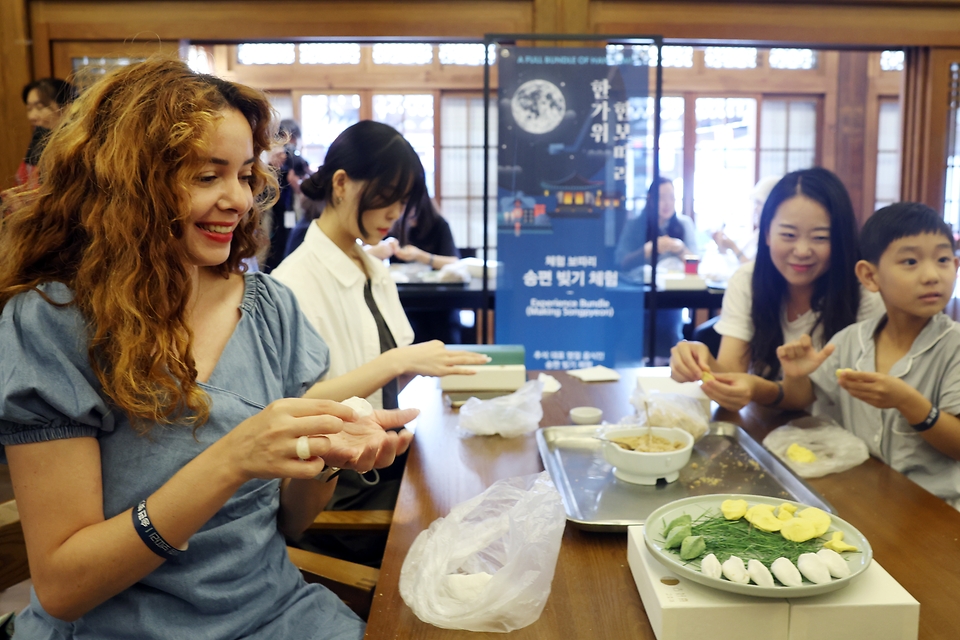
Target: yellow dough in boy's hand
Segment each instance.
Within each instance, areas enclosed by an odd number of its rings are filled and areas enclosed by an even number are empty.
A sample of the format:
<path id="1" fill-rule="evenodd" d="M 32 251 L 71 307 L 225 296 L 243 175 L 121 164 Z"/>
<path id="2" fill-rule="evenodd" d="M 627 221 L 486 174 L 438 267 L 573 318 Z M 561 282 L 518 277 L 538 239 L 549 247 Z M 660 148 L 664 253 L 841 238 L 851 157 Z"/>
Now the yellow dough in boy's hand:
<path id="1" fill-rule="evenodd" d="M 811 450 L 796 443 L 792 443 L 788 448 L 785 455 L 791 460 L 795 462 L 808 463 L 816 461 L 817 457 Z"/>
<path id="2" fill-rule="evenodd" d="M 836 377 L 840 377 L 843 372 L 853 371 L 853 369 L 847 368 L 841 368 L 836 370 Z"/>
<path id="3" fill-rule="evenodd" d="M 708 382 L 714 380 L 715 380 L 715 376 L 711 373 L 708 371 L 703 371 L 702 376 L 702 381 L 704 382 Z"/>

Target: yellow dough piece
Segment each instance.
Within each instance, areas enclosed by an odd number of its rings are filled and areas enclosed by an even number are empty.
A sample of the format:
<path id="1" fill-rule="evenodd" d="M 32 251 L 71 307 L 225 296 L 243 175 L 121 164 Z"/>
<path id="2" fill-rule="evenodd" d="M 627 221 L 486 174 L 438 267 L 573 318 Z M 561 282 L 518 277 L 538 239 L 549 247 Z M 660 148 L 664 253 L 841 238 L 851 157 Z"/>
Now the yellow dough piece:
<path id="1" fill-rule="evenodd" d="M 817 457 L 811 450 L 796 443 L 792 443 L 786 451 L 786 456 L 791 460 L 795 462 L 808 463 L 816 461 Z"/>

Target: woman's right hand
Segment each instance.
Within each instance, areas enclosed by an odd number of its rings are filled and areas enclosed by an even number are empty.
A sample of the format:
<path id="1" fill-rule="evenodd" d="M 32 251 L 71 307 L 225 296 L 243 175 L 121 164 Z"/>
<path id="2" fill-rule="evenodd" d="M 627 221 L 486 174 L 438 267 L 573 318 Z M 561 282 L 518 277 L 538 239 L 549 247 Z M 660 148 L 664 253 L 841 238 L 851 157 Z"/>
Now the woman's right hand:
<path id="1" fill-rule="evenodd" d="M 471 369 L 463 368 L 462 365 L 483 365 L 490 361 L 486 355 L 473 352 L 448 350 L 443 342 L 436 339 L 428 342 L 416 344 L 396 349 L 396 357 L 400 358 L 401 366 L 404 373 L 434 376 L 442 376 L 454 374 L 461 375 L 472 375 L 476 373 Z"/>
<path id="2" fill-rule="evenodd" d="M 671 378 L 679 382 L 694 382 L 703 380 L 704 373 L 711 372 L 711 363 L 713 359 L 708 347 L 700 342 L 683 340 L 676 344 L 671 350 L 670 364 L 671 370 Z"/>

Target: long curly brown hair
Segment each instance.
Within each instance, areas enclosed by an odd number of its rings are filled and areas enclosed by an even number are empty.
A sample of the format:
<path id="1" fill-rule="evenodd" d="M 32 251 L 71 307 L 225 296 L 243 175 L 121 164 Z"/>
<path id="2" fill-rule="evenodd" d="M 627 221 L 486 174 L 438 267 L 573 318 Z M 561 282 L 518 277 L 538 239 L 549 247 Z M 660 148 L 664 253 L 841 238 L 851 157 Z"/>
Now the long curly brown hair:
<path id="1" fill-rule="evenodd" d="M 75 103 L 51 138 L 39 164 L 41 183 L 25 205 L 0 222 L 0 310 L 16 295 L 53 280 L 65 283 L 75 294 L 74 300 L 90 327 L 89 359 L 107 397 L 129 416 L 138 432 L 147 433 L 154 424 L 202 425 L 209 418 L 209 399 L 199 386 L 192 350 L 193 336 L 186 319 L 192 284 L 183 233 L 191 212 L 188 188 L 209 156 L 207 144 L 225 109 L 237 109 L 249 122 L 253 132 L 255 205 L 235 230 L 228 260 L 213 270 L 223 276 L 247 271 L 242 261 L 253 256 L 266 242 L 260 227 L 261 213 L 276 199 L 277 180 L 260 155 L 275 144 L 275 119 L 269 103 L 261 92 L 211 76 L 196 74 L 178 59 L 159 57 L 121 69 L 93 85 Z"/>

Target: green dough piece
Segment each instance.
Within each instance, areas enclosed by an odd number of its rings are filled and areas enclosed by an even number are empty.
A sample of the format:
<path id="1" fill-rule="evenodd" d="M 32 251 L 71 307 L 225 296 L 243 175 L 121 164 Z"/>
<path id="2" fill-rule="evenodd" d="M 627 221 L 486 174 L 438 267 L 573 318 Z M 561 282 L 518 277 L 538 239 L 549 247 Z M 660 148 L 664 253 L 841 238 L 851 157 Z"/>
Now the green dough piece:
<path id="1" fill-rule="evenodd" d="M 677 526 L 688 525 L 692 525 L 692 520 L 691 515 L 685 514 L 675 518 L 671 521 L 668 524 L 664 530 L 665 537 L 669 536 L 669 535 L 673 528 Z"/>
<path id="2" fill-rule="evenodd" d="M 704 552 L 706 547 L 705 542 L 702 536 L 689 536 L 684 538 L 681 545 L 680 556 L 681 560 L 691 560 L 699 556 Z"/>
<path id="3" fill-rule="evenodd" d="M 691 525 L 681 525 L 671 529 L 666 539 L 665 546 L 667 549 L 680 547 L 684 539 L 691 536 Z"/>

